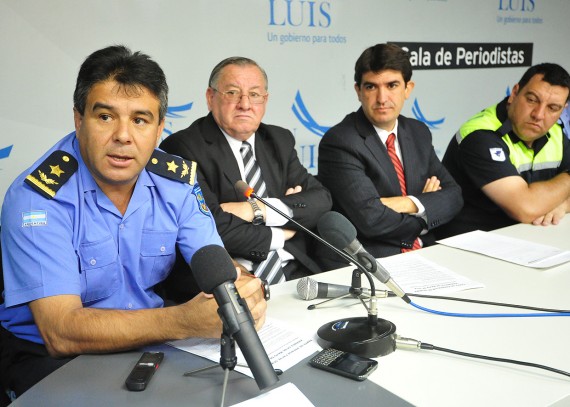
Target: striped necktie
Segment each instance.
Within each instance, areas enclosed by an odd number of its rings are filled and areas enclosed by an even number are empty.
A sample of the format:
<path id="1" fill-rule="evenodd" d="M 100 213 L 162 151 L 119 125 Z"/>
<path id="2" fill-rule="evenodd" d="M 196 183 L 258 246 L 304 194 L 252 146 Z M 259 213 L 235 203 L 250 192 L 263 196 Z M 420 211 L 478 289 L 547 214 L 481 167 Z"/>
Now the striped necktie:
<path id="1" fill-rule="evenodd" d="M 254 157 L 251 145 L 244 141 L 241 146 L 240 151 L 243 161 L 246 181 L 254 190 L 259 197 L 267 197 L 267 191 L 265 183 L 261 175 L 261 170 Z M 283 272 L 282 263 L 277 251 L 273 250 L 268 253 L 267 259 L 259 263 L 253 263 L 253 270 L 255 275 L 261 279 L 266 281 L 270 284 L 280 283 L 285 281 L 285 276 Z"/>
<path id="2" fill-rule="evenodd" d="M 397 155 L 395 148 L 395 141 L 396 137 L 394 133 L 391 133 L 388 137 L 386 141 L 386 146 L 388 154 L 392 162 L 398 178 L 402 194 L 402 196 L 406 196 L 407 192 L 405 176 L 403 167 L 401 162 Z M 402 248 L 400 252 L 407 252 L 412 250 L 416 250 L 422 248 L 418 238 L 416 238 L 411 249 Z"/>

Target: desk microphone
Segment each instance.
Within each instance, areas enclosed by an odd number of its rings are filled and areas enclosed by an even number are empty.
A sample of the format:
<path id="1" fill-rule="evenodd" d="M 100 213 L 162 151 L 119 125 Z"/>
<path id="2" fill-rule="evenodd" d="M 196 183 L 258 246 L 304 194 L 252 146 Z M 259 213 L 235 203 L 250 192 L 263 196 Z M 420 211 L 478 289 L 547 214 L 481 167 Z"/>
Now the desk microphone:
<path id="1" fill-rule="evenodd" d="M 240 296 L 234 284 L 237 274 L 231 259 L 227 252 L 223 247 L 216 245 L 207 245 L 196 251 L 191 260 L 191 266 L 195 279 L 202 291 L 209 294 L 213 293 L 215 299 L 219 307 L 218 313 L 224 325 L 224 331 L 231 337 L 235 337 L 260 390 L 273 385 L 279 380 L 255 329 L 252 316 L 246 303 Z"/>
<path id="2" fill-rule="evenodd" d="M 324 214 L 318 221 L 317 226 L 319 233 L 334 246 L 342 250 L 347 253 L 352 257 L 362 262 L 365 268 L 369 271 L 398 296 L 402 298 L 406 303 L 412 302 L 403 290 L 391 277 L 389 272 L 372 256 L 364 249 L 362 245 L 356 238 L 357 233 L 355 227 L 342 215 L 337 212 L 330 211 Z M 376 264 L 370 264 L 372 259 Z"/>
<path id="3" fill-rule="evenodd" d="M 319 282 L 309 277 L 304 277 L 298 280 L 297 288 L 297 292 L 300 297 L 305 300 L 312 300 L 318 298 L 335 298 L 352 294 L 354 288 L 350 286 Z M 366 288 L 360 288 L 363 295 L 370 296 L 370 290 Z"/>
<path id="4" fill-rule="evenodd" d="M 395 325 L 391 322 L 377 317 L 377 300 L 374 282 L 368 269 L 353 257 L 340 249 L 338 244 L 332 244 L 314 233 L 257 195 L 254 191 L 246 182 L 240 180 L 235 183 L 235 189 L 247 198 L 255 198 L 271 209 L 296 225 L 302 230 L 333 251 L 345 260 L 359 269 L 368 278 L 370 285 L 370 305 L 367 309 L 369 317 L 357 317 L 334 321 L 320 327 L 317 334 L 320 339 L 319 343 L 325 348 L 331 347 L 367 357 L 374 357 L 387 355 L 395 350 Z M 371 257 L 367 261 L 371 269 L 374 270 L 373 258 L 367 253 L 362 253 L 361 258 Z M 355 230 L 348 220 L 343 219 Z M 324 216 L 334 212 L 326 212 Z M 342 215 L 336 213 L 335 218 Z"/>

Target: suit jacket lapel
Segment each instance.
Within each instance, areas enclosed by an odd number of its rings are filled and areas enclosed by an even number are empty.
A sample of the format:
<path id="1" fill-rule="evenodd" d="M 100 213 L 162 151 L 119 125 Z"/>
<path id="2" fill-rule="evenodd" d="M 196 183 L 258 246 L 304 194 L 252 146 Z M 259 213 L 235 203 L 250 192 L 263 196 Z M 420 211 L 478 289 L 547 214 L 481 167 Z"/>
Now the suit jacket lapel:
<path id="1" fill-rule="evenodd" d="M 204 129 L 203 136 L 210 148 L 214 149 L 215 153 L 210 155 L 217 157 L 217 160 L 220 167 L 232 189 L 236 182 L 241 179 L 240 171 L 234 155 L 223 133 L 215 122 L 211 113 L 209 113 L 204 123 Z M 236 201 L 241 201 L 245 200 L 245 197 L 238 195 L 237 190 L 235 193 Z"/>
<path id="2" fill-rule="evenodd" d="M 261 169 L 263 179 L 266 185 L 268 196 L 275 197 L 280 195 L 280 182 L 278 160 L 279 155 L 273 151 L 274 147 L 272 142 L 266 133 L 266 129 L 262 123 L 256 132 L 255 151 L 256 160 Z"/>
<path id="3" fill-rule="evenodd" d="M 414 195 L 415 191 L 421 191 L 424 185 L 419 185 L 421 181 L 419 177 L 414 176 L 416 166 L 415 165 L 417 161 L 417 156 L 414 150 L 414 140 L 413 135 L 406 126 L 404 120 L 399 120 L 398 129 L 398 140 L 402 157 L 406 182 L 406 188 L 409 195 Z"/>
<path id="4" fill-rule="evenodd" d="M 358 132 L 364 139 L 364 143 L 387 178 L 391 190 L 384 193 L 383 196 L 397 196 L 401 194 L 398 178 L 385 146 L 380 139 L 372 124 L 368 121 L 361 108 L 357 111 L 356 120 L 356 128 Z"/>

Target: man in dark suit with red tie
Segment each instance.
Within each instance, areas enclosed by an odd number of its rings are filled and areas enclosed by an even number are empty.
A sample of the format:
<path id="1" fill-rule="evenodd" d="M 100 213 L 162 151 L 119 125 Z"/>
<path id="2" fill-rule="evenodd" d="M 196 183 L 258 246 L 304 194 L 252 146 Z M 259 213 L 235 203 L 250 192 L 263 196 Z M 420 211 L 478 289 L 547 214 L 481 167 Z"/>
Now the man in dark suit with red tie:
<path id="1" fill-rule="evenodd" d="M 321 270 L 309 253 L 308 238 L 293 224 L 258 200 L 247 200 L 233 188 L 238 180 L 244 180 L 255 189 L 256 194 L 263 197 L 306 227 L 313 228 L 322 214 L 330 210 L 332 203 L 329 192 L 302 166 L 296 154 L 294 137 L 291 132 L 283 128 L 262 123 L 268 96 L 266 72 L 254 61 L 243 57 L 231 57 L 220 62 L 212 71 L 206 93 L 209 114 L 197 120 L 189 127 L 166 138 L 159 147 L 166 151 L 196 161 L 198 165 L 198 177 L 206 203 L 214 215 L 218 231 L 228 252 L 247 269 L 268 282 L 275 283 L 317 273 Z"/>
<path id="2" fill-rule="evenodd" d="M 361 106 L 359 110 L 348 115 L 337 125 L 328 130 L 319 144 L 319 179 L 331 192 L 335 209 L 343 213 L 357 227 L 358 238 L 367 250 L 376 257 L 383 257 L 433 244 L 435 240 L 430 230 L 449 221 L 458 213 L 462 206 L 461 190 L 436 156 L 432 143 L 432 136 L 426 125 L 416 120 L 399 115 L 415 84 L 411 81 L 412 69 L 408 54 L 398 46 L 389 44 L 379 44 L 365 50 L 356 63 L 355 70 L 355 89 Z"/>

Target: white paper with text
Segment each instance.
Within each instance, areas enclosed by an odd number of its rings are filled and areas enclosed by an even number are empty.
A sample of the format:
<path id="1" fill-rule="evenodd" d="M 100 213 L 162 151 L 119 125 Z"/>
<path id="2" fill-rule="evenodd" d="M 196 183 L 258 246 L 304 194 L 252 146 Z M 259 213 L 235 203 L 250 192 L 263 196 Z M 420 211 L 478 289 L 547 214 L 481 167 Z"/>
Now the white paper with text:
<path id="1" fill-rule="evenodd" d="M 477 230 L 438 241 L 438 243 L 448 246 L 477 253 L 527 267 L 538 268 L 544 268 L 553 267 L 564 263 L 570 261 L 570 252 L 551 246 L 535 243 L 525 240 Z"/>
<path id="2" fill-rule="evenodd" d="M 263 326 L 258 333 L 260 339 L 274 368 L 285 371 L 307 357 L 321 349 L 311 338 L 302 336 L 298 333 L 292 331 L 279 322 L 268 318 Z M 168 342 L 168 344 L 184 351 L 195 354 L 218 363 L 220 359 L 220 339 L 202 338 L 190 338 L 188 339 Z M 247 363 L 236 342 L 236 354 L 239 365 L 244 365 Z M 234 370 L 247 375 L 253 378 L 252 372 L 247 368 L 242 366 L 236 366 Z"/>

